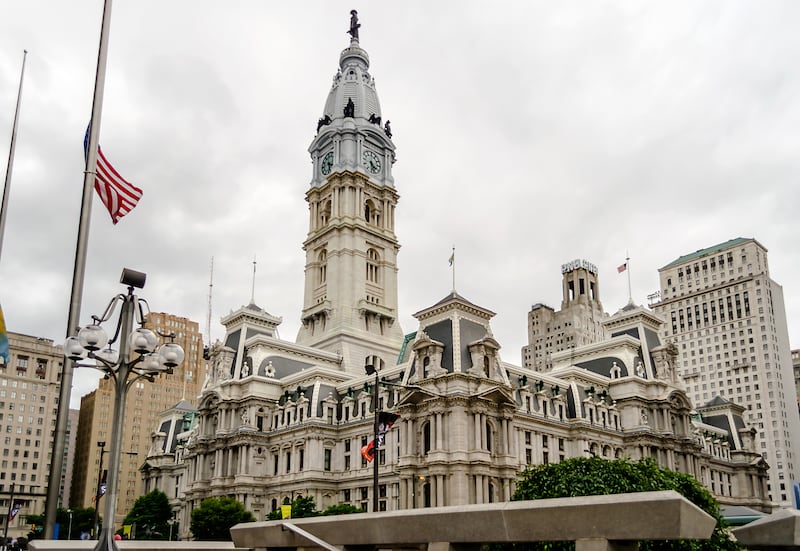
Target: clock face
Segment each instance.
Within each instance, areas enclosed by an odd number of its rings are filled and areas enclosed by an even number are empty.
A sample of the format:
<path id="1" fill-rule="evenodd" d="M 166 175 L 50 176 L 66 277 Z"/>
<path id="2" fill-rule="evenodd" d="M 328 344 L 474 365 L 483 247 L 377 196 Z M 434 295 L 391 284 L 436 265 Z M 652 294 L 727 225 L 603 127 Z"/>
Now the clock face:
<path id="1" fill-rule="evenodd" d="M 377 174 L 381 169 L 381 164 L 379 156 L 374 152 L 369 150 L 365 150 L 362 155 L 362 161 L 364 166 L 367 171 L 373 174 Z"/>
<path id="2" fill-rule="evenodd" d="M 334 152 L 330 151 L 326 153 L 321 162 L 321 173 L 327 176 L 331 171 L 333 165 L 334 157 L 333 153 Z"/>

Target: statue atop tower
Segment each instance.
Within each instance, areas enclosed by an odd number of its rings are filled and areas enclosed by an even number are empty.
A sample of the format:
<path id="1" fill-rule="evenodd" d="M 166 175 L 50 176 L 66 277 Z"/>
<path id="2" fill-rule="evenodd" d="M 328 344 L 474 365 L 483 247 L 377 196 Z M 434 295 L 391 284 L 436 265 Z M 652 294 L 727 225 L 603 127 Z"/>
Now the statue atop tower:
<path id="1" fill-rule="evenodd" d="M 351 35 L 353 41 L 359 41 L 359 29 L 361 25 L 358 21 L 358 17 L 357 10 L 354 9 L 350 11 L 351 16 L 350 21 L 350 27 L 347 32 Z"/>

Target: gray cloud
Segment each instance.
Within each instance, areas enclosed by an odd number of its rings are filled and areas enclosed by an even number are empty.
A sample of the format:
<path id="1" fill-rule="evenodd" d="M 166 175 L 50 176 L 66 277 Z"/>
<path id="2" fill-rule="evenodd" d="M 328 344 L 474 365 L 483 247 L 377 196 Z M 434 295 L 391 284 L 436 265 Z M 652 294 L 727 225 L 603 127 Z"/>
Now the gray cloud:
<path id="1" fill-rule="evenodd" d="M 784 285 L 790 330 L 798 331 L 800 298 L 790 276 L 800 269 L 800 227 L 796 222 L 800 88 L 797 73 L 800 40 L 794 28 L 800 6 L 787 1 L 767 4 L 680 2 L 661 5 L 610 1 L 572 6 L 541 2 L 413 2 L 401 6 L 377 4 L 360 7 L 362 46 L 369 52 L 385 118 L 391 119 L 398 151 L 395 175 L 401 198 L 398 213 L 401 324 L 406 332 L 416 329 L 412 315 L 450 292 L 449 248 L 457 246 L 457 290 L 472 301 L 497 312 L 493 325 L 504 359 L 517 362 L 525 337 L 527 312 L 533 302 L 560 305 L 560 263 L 582 256 L 599 265 L 603 305 L 612 313 L 627 302 L 627 278 L 615 271 L 630 250 L 633 298 L 640 303 L 658 287 L 657 269 L 683 254 L 738 236 L 755 237 L 769 248 L 772 276 Z M 145 189 L 141 204 L 114 228 L 98 199 L 94 201 L 82 319 L 102 310 L 114 292 L 123 265 L 148 272 L 144 293 L 154 310 L 184 315 L 206 326 L 210 257 L 215 257 L 212 338 L 223 336 L 218 317 L 250 300 L 253 256 L 257 257 L 256 302 L 284 319 L 280 335 L 293 339 L 299 326 L 307 210 L 304 197 L 311 170 L 307 149 L 347 38 L 349 3 L 318 1 L 284 5 L 246 0 L 222 5 L 202 0 L 114 4 L 101 140 L 105 152 L 122 174 Z M 102 3 L 43 2 L 4 5 L 0 17 L 0 151 L 7 151 L 23 47 L 30 49 L 9 216 L 0 268 L 0 296 L 10 330 L 62 340 L 65 330 L 83 171 L 81 141 L 89 117 Z M 94 376 L 77 376 L 73 402 L 94 385 Z"/>

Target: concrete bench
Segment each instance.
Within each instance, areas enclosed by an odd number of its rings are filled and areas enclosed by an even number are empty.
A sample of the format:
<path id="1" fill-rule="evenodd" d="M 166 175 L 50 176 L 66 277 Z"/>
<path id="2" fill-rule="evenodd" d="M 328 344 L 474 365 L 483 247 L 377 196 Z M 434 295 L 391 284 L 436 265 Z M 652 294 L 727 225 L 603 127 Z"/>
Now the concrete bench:
<path id="1" fill-rule="evenodd" d="M 470 551 L 491 542 L 576 541 L 576 551 L 629 551 L 638 548 L 638 540 L 661 539 L 709 539 L 716 524 L 715 519 L 674 491 L 662 491 L 485 504 L 403 510 L 381 513 L 369 513 L 236 524 L 231 530 L 235 547 L 260 551 L 275 548 L 323 547 L 330 550 L 367 549 L 418 549 L 430 551 Z"/>
<path id="2" fill-rule="evenodd" d="M 735 529 L 731 532 L 741 544 L 751 549 L 756 549 L 764 551 L 775 551 L 796 550 L 800 549 L 800 511 L 794 510 L 779 510 L 772 514 Z"/>

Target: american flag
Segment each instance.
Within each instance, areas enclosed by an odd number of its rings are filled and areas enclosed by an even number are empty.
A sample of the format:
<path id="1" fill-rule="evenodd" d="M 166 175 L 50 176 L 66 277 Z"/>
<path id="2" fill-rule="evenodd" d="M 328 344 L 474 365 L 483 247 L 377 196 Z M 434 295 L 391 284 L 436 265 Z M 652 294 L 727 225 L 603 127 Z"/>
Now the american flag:
<path id="1" fill-rule="evenodd" d="M 8 517 L 8 521 L 11 522 L 16 516 L 19 512 L 21 508 L 21 504 L 19 501 L 15 501 L 12 508 L 9 512 Z"/>
<path id="2" fill-rule="evenodd" d="M 142 195 L 142 190 L 124 179 L 105 157 L 99 145 L 96 166 L 96 174 L 94 187 L 111 216 L 114 225 L 135 207 Z M 84 143 L 84 152 L 88 157 L 89 137 L 89 128 L 87 128 Z"/>

